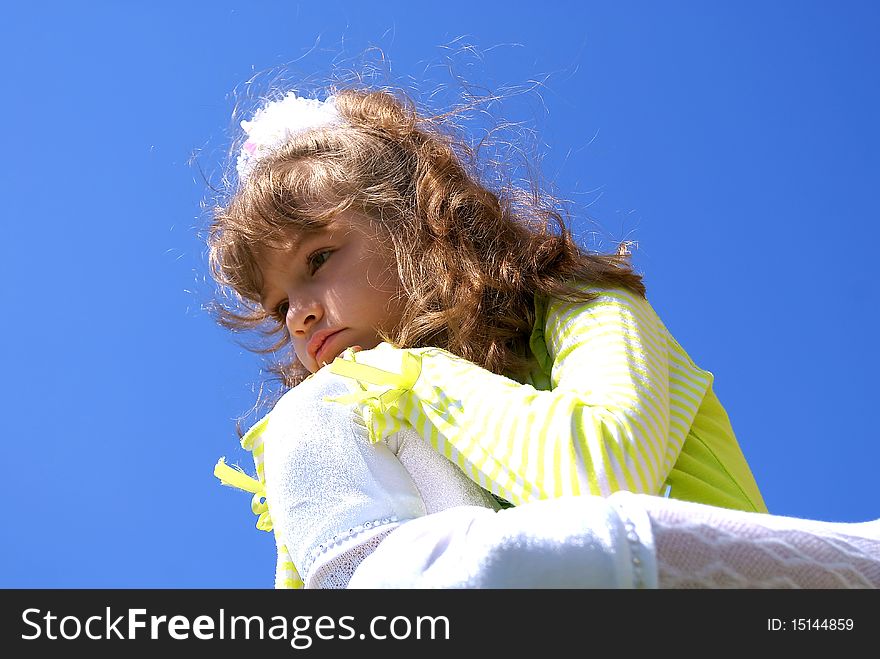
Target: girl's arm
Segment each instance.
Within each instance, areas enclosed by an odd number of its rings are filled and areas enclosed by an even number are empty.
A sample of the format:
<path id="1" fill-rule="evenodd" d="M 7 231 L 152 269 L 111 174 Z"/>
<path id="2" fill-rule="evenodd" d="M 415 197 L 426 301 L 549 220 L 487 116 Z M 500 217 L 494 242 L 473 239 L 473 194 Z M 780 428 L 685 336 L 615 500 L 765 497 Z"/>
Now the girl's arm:
<path id="1" fill-rule="evenodd" d="M 608 494 L 621 489 L 657 495 L 679 453 L 692 418 L 712 376 L 693 367 L 692 381 L 686 382 L 692 400 L 670 400 L 670 359 L 681 359 L 670 347 L 671 338 L 645 299 L 622 291 L 606 291 L 589 303 L 554 302 L 539 311 L 539 326 L 544 332 L 543 341 L 532 342 L 537 356 L 550 375 L 552 390 L 542 391 L 493 373 L 438 348 L 398 349 L 384 343 L 370 351 L 347 352 L 328 367 L 335 373 L 357 379 L 364 392 L 336 400 L 359 405 L 374 442 L 386 437 L 407 423 L 480 485 L 517 505 L 529 500 L 572 494 Z M 541 354 L 540 344 L 546 344 L 546 354 Z"/>

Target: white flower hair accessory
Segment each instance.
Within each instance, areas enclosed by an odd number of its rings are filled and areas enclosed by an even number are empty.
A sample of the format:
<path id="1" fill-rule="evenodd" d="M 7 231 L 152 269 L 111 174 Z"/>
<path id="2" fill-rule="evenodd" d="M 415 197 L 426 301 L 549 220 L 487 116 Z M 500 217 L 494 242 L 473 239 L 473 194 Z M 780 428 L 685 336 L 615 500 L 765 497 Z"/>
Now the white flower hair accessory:
<path id="1" fill-rule="evenodd" d="M 281 99 L 270 103 L 256 111 L 251 120 L 241 120 L 241 125 L 248 137 L 240 150 L 237 160 L 236 167 L 240 181 L 245 180 L 250 174 L 258 161 L 275 150 L 296 134 L 315 128 L 342 124 L 343 121 L 335 102 L 335 96 L 329 96 L 323 101 L 298 96 L 292 90 Z"/>

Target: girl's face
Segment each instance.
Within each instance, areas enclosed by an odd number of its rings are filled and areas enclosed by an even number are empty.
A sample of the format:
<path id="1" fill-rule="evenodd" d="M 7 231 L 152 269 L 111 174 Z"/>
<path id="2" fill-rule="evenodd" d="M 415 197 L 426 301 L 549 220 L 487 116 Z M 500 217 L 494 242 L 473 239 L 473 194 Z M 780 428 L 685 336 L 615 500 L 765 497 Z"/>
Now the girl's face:
<path id="1" fill-rule="evenodd" d="M 348 347 L 373 348 L 381 342 L 378 329 L 391 333 L 402 319 L 403 302 L 399 295 L 401 288 L 395 262 L 384 255 L 374 234 L 366 232 L 368 219 L 353 211 L 347 211 L 335 217 L 328 226 L 316 233 L 298 237 L 280 249 L 265 248 L 258 256 L 262 277 L 261 304 L 266 311 L 285 323 L 298 358 L 312 374 L 332 361 Z"/>

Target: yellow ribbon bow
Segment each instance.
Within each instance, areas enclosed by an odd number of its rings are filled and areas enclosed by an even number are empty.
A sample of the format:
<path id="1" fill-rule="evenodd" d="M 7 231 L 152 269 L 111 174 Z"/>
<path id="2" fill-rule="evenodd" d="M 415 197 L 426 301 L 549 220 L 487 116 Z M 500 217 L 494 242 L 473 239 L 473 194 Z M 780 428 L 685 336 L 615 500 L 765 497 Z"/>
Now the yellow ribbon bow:
<path id="1" fill-rule="evenodd" d="M 265 487 L 263 483 L 249 476 L 239 466 L 231 467 L 225 463 L 225 458 L 221 457 L 216 464 L 213 472 L 223 485 L 234 487 L 254 494 L 251 503 L 253 514 L 258 515 L 257 528 L 264 531 L 270 531 L 274 528 L 268 511 L 268 507 L 265 492 Z"/>
<path id="2" fill-rule="evenodd" d="M 354 353 L 349 354 L 353 360 L 338 358 L 328 366 L 332 373 L 357 380 L 363 387 L 365 382 L 374 385 L 387 388 L 381 391 L 366 389 L 362 391 L 331 398 L 327 400 L 344 404 L 365 403 L 383 413 L 387 412 L 400 397 L 414 386 L 420 375 L 422 366 L 420 356 L 407 351 L 401 351 L 401 373 L 395 373 L 354 361 Z"/>

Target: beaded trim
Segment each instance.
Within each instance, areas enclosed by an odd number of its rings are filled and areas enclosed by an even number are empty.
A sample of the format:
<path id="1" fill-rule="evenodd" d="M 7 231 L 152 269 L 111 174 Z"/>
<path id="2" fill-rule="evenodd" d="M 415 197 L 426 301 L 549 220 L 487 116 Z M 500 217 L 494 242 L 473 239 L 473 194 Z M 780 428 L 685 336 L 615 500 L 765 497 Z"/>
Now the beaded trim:
<path id="1" fill-rule="evenodd" d="M 399 523 L 400 519 L 396 516 L 388 517 L 365 522 L 335 535 L 328 540 L 318 545 L 310 551 L 304 560 L 305 564 L 301 570 L 301 574 L 305 575 L 310 572 L 313 564 L 319 557 L 332 549 L 348 542 L 354 538 L 370 530 L 390 525 Z"/>

